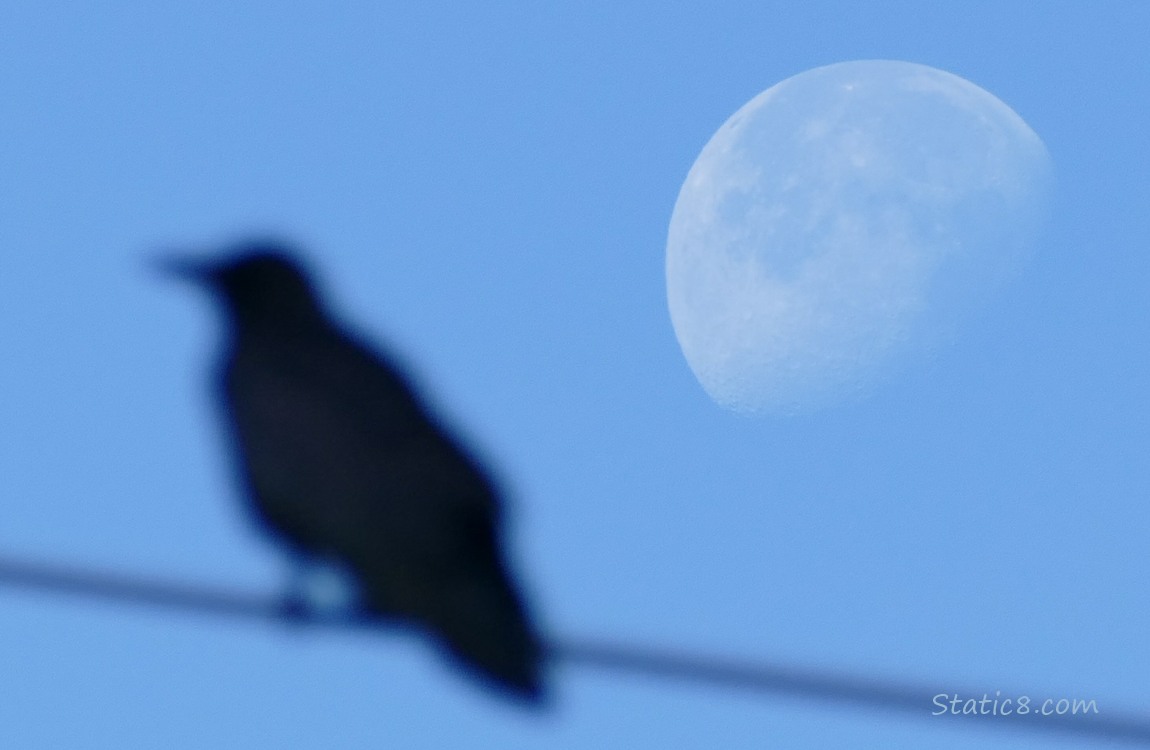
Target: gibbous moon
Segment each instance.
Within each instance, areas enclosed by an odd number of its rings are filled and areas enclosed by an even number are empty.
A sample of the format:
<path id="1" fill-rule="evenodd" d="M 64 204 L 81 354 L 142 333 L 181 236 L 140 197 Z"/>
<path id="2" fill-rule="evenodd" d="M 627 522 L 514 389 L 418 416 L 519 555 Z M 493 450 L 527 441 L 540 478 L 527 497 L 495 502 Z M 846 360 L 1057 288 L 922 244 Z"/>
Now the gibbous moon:
<path id="1" fill-rule="evenodd" d="M 911 352 L 936 339 L 1025 262 L 1043 218 L 1052 169 L 1043 142 L 1012 109 L 986 91 L 960 77 L 923 65 L 894 61 L 856 61 L 815 68 L 788 79 L 759 94 L 730 117 L 703 148 L 681 188 L 670 223 L 666 262 L 667 294 L 672 323 L 686 359 L 706 392 L 721 406 L 746 413 L 787 412 L 827 405 L 864 389 Z"/>

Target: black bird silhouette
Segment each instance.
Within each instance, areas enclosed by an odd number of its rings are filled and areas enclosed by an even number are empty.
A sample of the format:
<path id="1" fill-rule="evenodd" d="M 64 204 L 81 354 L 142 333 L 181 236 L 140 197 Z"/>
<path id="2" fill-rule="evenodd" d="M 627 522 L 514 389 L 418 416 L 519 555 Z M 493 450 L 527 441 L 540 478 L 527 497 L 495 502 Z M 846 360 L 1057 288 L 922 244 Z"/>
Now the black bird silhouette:
<path id="1" fill-rule="evenodd" d="M 429 413 L 403 376 L 391 365 L 336 324 L 300 266 L 279 245 L 254 243 L 242 247 L 222 261 L 170 260 L 166 270 L 206 285 L 226 311 L 230 333 L 222 368 L 223 399 L 232 428 L 247 492 L 262 523 L 306 559 L 336 560 L 353 572 L 360 586 L 362 614 L 425 628 L 455 659 L 521 697 L 537 702 L 542 696 L 542 646 L 503 556 L 501 502 L 486 474 Z"/>

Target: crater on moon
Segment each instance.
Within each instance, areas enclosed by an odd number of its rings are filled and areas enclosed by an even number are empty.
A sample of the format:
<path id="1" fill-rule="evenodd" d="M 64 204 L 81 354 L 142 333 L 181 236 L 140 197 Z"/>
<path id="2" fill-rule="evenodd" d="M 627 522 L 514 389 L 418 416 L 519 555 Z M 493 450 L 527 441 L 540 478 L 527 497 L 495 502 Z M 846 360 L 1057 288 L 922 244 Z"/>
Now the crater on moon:
<path id="1" fill-rule="evenodd" d="M 955 75 L 922 65 L 895 61 L 854 61 L 813 69 L 788 79 L 759 94 L 730 117 L 703 148 L 681 188 L 670 223 L 666 261 L 667 296 L 674 329 L 688 363 L 706 392 L 720 405 L 741 412 L 793 411 L 833 403 L 871 384 L 904 354 L 944 332 L 1024 263 L 1044 215 L 1052 167 L 1042 141 L 1013 110 L 983 89 Z"/>

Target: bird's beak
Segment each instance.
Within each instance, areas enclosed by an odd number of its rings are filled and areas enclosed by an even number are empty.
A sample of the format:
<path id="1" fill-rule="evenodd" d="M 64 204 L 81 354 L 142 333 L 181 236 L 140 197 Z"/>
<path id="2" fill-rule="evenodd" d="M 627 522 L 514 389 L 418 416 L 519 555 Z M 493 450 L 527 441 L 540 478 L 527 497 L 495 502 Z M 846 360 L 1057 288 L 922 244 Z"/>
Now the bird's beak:
<path id="1" fill-rule="evenodd" d="M 174 256 L 162 258 L 155 262 L 154 267 L 164 275 L 200 283 L 210 283 L 218 270 L 215 264 L 200 258 Z"/>

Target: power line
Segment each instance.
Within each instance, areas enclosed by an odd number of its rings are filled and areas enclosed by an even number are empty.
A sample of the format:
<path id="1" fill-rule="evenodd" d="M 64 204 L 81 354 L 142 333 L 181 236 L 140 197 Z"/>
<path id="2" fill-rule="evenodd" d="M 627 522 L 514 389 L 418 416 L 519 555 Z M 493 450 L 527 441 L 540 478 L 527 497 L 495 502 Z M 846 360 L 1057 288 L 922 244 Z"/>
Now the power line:
<path id="1" fill-rule="evenodd" d="M 972 723 L 981 727 L 998 726 L 1025 730 L 1051 732 L 1150 745 L 1150 717 L 1116 713 L 1044 715 L 1035 712 L 1040 704 L 1037 700 L 1028 713 L 991 713 L 994 697 L 986 697 L 984 713 L 946 713 L 951 695 L 963 696 L 960 706 L 973 696 L 984 697 L 984 691 L 941 690 L 936 686 L 898 682 L 779 664 L 748 664 L 741 661 L 631 645 L 579 642 L 556 647 L 560 656 L 574 663 L 607 668 L 655 677 L 670 678 L 725 687 L 898 712 L 945 722 L 947 726 Z M 936 695 L 942 702 L 934 703 Z"/>
<path id="2" fill-rule="evenodd" d="M 555 661 L 659 678 L 668 678 L 723 687 L 901 712 L 942 721 L 953 727 L 956 722 L 1067 734 L 1150 745 L 1150 717 L 1108 712 L 1054 715 L 1037 714 L 1037 705 L 1028 713 L 989 713 L 936 716 L 941 707 L 934 697 L 951 694 L 974 696 L 976 692 L 945 691 L 923 684 L 915 685 L 776 664 L 747 664 L 741 661 L 624 644 L 583 640 L 561 640 L 550 645 L 549 652 Z M 301 622 L 322 628 L 380 628 L 380 621 L 368 618 L 321 619 L 287 609 L 280 598 L 171 581 L 0 558 L 0 584 L 131 604 L 137 604 L 240 619 Z"/>

